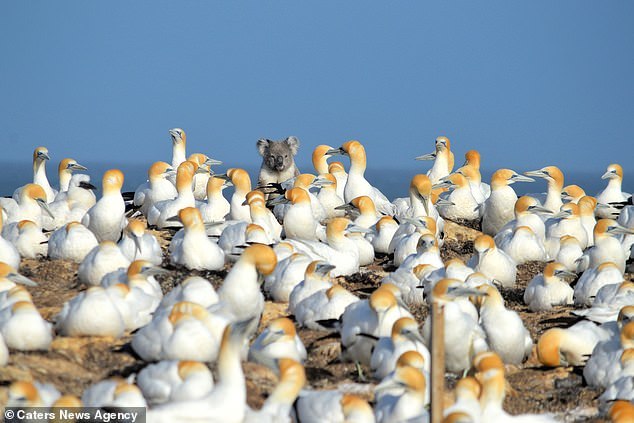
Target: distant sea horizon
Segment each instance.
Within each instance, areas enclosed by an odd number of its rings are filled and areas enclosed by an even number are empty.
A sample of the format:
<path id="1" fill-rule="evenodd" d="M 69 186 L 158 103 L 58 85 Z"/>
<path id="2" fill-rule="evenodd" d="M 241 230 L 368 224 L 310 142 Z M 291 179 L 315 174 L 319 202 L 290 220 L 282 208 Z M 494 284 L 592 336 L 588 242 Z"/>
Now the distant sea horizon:
<path id="1" fill-rule="evenodd" d="M 366 172 L 366 179 L 380 190 L 390 199 L 407 196 L 410 179 L 416 174 L 428 172 L 429 166 L 415 166 L 409 165 L 402 168 L 385 168 L 381 169 L 369 167 Z M 134 191 L 138 186 L 146 181 L 148 164 L 140 163 L 120 163 L 116 166 L 109 163 L 87 162 L 80 162 L 88 168 L 87 174 L 91 175 L 91 182 L 101 190 L 101 176 L 108 169 L 115 167 L 123 171 L 125 176 L 124 191 Z M 11 196 L 16 188 L 32 181 L 32 167 L 30 163 L 0 162 L 0 196 Z M 600 179 L 604 171 L 565 171 L 565 185 L 574 184 L 581 186 L 590 195 L 597 195 L 606 185 L 608 181 Z M 519 195 L 546 191 L 546 182 L 539 179 L 532 183 L 516 183 L 512 186 Z M 259 170 L 259 164 L 250 164 L 246 165 L 234 165 L 230 167 L 241 167 L 248 171 L 255 187 Z M 49 181 L 53 187 L 58 187 L 57 166 L 48 165 L 47 170 Z M 629 180 L 626 172 L 622 190 L 626 192 L 634 192 L 634 180 Z M 485 168 L 482 172 L 483 181 L 488 183 L 493 172 Z M 227 170 L 227 166 L 222 165 L 214 168 L 215 173 L 221 173 Z M 304 164 L 299 169 L 308 172 L 313 171 L 312 166 Z M 231 194 L 231 188 L 224 192 Z"/>

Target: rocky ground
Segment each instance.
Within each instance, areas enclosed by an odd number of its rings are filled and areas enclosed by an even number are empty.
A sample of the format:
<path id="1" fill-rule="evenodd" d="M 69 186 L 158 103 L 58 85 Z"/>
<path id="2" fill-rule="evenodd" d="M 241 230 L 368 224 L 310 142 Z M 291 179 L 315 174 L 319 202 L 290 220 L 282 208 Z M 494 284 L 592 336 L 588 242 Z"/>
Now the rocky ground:
<path id="1" fill-rule="evenodd" d="M 26 353 L 12 352 L 9 364 L 0 370 L 0 405 L 6 403 L 8 385 L 15 380 L 35 380 L 54 384 L 61 392 L 80 396 L 85 388 L 102 379 L 114 376 L 126 377 L 142 369 L 145 364 L 135 355 L 130 346 L 131 334 L 119 339 L 89 337 L 83 338 L 56 337 L 49 352 Z M 512 414 L 553 412 L 563 421 L 579 421 L 596 422 L 607 421 L 599 417 L 596 398 L 601 393 L 584 385 L 580 368 L 547 369 L 541 366 L 534 353 L 523 366 L 507 366 L 507 377 L 511 388 L 504 405 L 506 410 Z M 323 332 L 300 330 L 299 334 L 308 349 L 307 374 L 310 387 L 316 389 L 339 388 L 371 398 L 373 384 L 360 379 L 353 364 L 338 361 L 339 341 Z M 65 302 L 84 289 L 77 281 L 77 265 L 71 262 L 43 260 L 23 260 L 19 271 L 39 283 L 38 287 L 28 289 L 44 318 L 52 320 Z M 532 313 L 522 302 L 523 291 L 529 280 L 543 269 L 544 263 L 533 262 L 519 267 L 517 288 L 502 290 L 507 306 L 520 314 L 535 340 L 548 328 L 568 326 L 578 320 L 570 313 L 573 307 L 559 307 L 550 312 Z M 258 408 L 276 384 L 276 376 L 264 367 L 250 363 L 243 363 L 248 383 L 248 403 Z M 466 261 L 472 253 L 472 240 L 479 234 L 476 230 L 448 222 L 446 227 L 447 239 L 442 249 L 443 259 L 458 257 Z M 378 263 L 358 274 L 339 280 L 345 287 L 362 295 L 370 288 L 377 286 L 386 270 Z M 189 274 L 197 274 L 208 278 L 217 288 L 226 272 L 192 272 L 166 265 L 171 274 L 159 278 L 165 293 Z M 286 314 L 286 305 L 268 301 L 260 330 L 272 319 Z M 451 389 L 455 383 L 455 377 L 446 375 L 446 403 L 452 402 Z M 412 311 L 422 323 L 428 311 L 422 307 Z M 164 232 L 158 233 L 166 246 L 170 235 Z"/>

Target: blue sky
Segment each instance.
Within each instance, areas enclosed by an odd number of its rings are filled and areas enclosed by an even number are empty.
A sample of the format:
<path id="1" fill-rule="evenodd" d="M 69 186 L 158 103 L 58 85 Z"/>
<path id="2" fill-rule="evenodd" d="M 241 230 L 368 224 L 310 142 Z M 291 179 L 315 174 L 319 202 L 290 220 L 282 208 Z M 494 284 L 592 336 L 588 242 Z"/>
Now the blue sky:
<path id="1" fill-rule="evenodd" d="M 188 131 L 188 152 L 203 151 L 231 165 L 260 163 L 254 144 L 260 136 L 275 139 L 295 134 L 302 141 L 299 163 L 308 163 L 311 148 L 324 142 L 336 146 L 351 138 L 365 143 L 371 168 L 429 168 L 412 158 L 432 150 L 436 135 L 449 136 L 459 163 L 466 149 L 480 149 L 485 169 L 508 167 L 523 171 L 556 163 L 566 171 L 589 171 L 600 176 L 611 161 L 626 165 L 626 181 L 634 149 L 634 3 L 625 1 L 598 2 L 580 1 L 413 2 L 322 1 L 313 3 L 284 1 L 237 2 L 5 1 L 0 6 L 0 143 L 3 147 L 2 161 L 29 162 L 33 147 L 46 144 L 55 163 L 67 156 L 82 162 L 147 163 L 170 158 L 171 144 L 167 129 L 178 126 Z"/>

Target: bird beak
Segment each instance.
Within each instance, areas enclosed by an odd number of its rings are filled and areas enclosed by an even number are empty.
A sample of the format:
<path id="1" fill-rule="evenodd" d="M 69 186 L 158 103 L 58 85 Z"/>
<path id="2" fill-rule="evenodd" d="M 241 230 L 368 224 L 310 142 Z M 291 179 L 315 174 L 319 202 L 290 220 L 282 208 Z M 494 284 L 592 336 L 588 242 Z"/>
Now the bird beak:
<path id="1" fill-rule="evenodd" d="M 313 182 L 311 185 L 312 186 L 317 187 L 321 187 L 326 186 L 333 185 L 333 182 L 325 178 L 321 177 L 317 177 Z"/>
<path id="2" fill-rule="evenodd" d="M 19 284 L 27 286 L 31 286 L 33 287 L 38 286 L 38 284 L 30 279 L 17 273 L 13 272 L 12 272 L 7 275 L 8 279 L 13 282 Z"/>
<path id="3" fill-rule="evenodd" d="M 205 161 L 204 165 L 205 164 L 208 166 L 220 165 L 224 163 L 222 161 L 211 158 L 209 158 Z"/>
<path id="4" fill-rule="evenodd" d="M 545 175 L 543 171 L 541 170 L 533 170 L 535 171 L 530 171 L 524 172 L 524 175 L 529 176 L 537 177 L 540 178 L 544 178 Z"/>
<path id="5" fill-rule="evenodd" d="M 432 153 L 430 153 L 415 157 L 415 160 L 420 161 L 430 161 L 435 160 L 436 156 L 436 153 L 434 152 Z"/>
<path id="6" fill-rule="evenodd" d="M 352 204 L 348 203 L 335 207 L 335 210 L 343 210 L 347 212 L 348 211 L 352 211 L 356 209 Z"/>
<path id="7" fill-rule="evenodd" d="M 614 225 L 616 226 L 609 226 L 607 232 L 611 234 L 626 235 L 630 235 L 634 234 L 634 229 L 625 228 L 625 227 L 618 225 Z"/>
<path id="8" fill-rule="evenodd" d="M 563 269 L 565 270 L 559 270 L 555 271 L 555 275 L 559 277 L 572 277 L 576 278 L 577 276 L 577 274 L 576 273 Z"/>
<path id="9" fill-rule="evenodd" d="M 50 156 L 47 153 L 43 152 L 38 152 L 37 154 L 38 158 L 42 159 L 43 160 L 50 160 Z"/>
<path id="10" fill-rule="evenodd" d="M 552 214 L 552 211 L 542 206 L 534 205 L 536 206 L 529 206 L 528 209 L 529 211 L 537 213 Z"/>
<path id="11" fill-rule="evenodd" d="M 535 182 L 535 180 L 534 179 L 527 176 L 520 175 L 518 174 L 514 174 L 509 180 L 509 181 L 516 182 Z"/>
<path id="12" fill-rule="evenodd" d="M 402 388 L 402 385 L 398 383 L 391 379 L 386 379 L 379 384 L 374 388 L 375 393 L 380 392 L 378 393 L 398 388 Z"/>
<path id="13" fill-rule="evenodd" d="M 165 275 L 171 273 L 167 270 L 157 266 L 153 266 L 146 269 L 142 272 L 145 275 L 152 276 L 161 275 Z"/>
<path id="14" fill-rule="evenodd" d="M 448 288 L 447 295 L 454 298 L 475 296 L 478 297 L 487 296 L 488 294 L 484 292 L 477 289 L 458 286 L 459 287 Z"/>
<path id="15" fill-rule="evenodd" d="M 371 232 L 371 230 L 367 228 L 362 227 L 357 225 L 351 224 L 346 228 L 346 232 L 349 233 L 367 233 Z"/>
<path id="16" fill-rule="evenodd" d="M 231 180 L 226 173 L 223 173 L 219 174 L 215 174 L 214 177 L 225 180 L 225 181 L 229 181 Z"/>
<path id="17" fill-rule="evenodd" d="M 143 235 L 139 236 L 135 234 L 132 234 L 132 238 L 136 248 L 139 254 L 142 254 L 142 246 L 141 239 Z"/>
<path id="18" fill-rule="evenodd" d="M 84 166 L 77 163 L 72 163 L 67 167 L 71 170 L 85 171 L 89 170 Z"/>
<path id="19" fill-rule="evenodd" d="M 448 200 L 446 200 L 442 198 L 438 198 L 435 205 L 438 206 L 448 207 L 449 206 L 455 206 L 455 203 L 452 202 Z"/>
<path id="20" fill-rule="evenodd" d="M 278 340 L 284 335 L 284 331 L 275 331 L 267 330 L 268 333 L 265 336 L 262 341 L 261 345 L 264 347 Z"/>
<path id="21" fill-rule="evenodd" d="M 270 206 L 274 206 L 280 204 L 286 204 L 291 202 L 285 197 L 286 196 L 280 195 L 279 196 L 267 201 L 267 205 Z"/>
<path id="22" fill-rule="evenodd" d="M 346 152 L 341 148 L 333 148 L 335 149 L 331 149 L 327 150 L 325 154 L 330 156 L 339 155 L 346 155 Z"/>
<path id="23" fill-rule="evenodd" d="M 173 215 L 175 216 L 168 217 L 166 220 L 166 221 L 171 222 L 181 222 L 179 216 L 177 215 Z"/>
<path id="24" fill-rule="evenodd" d="M 335 269 L 336 266 L 333 265 L 328 263 L 318 263 L 315 269 L 315 273 L 316 272 L 323 275 L 327 275 L 331 270 Z"/>
<path id="25" fill-rule="evenodd" d="M 439 183 L 432 185 L 432 189 L 447 188 L 452 188 L 456 186 L 448 180 L 442 180 Z"/>
<path id="26" fill-rule="evenodd" d="M 179 134 L 176 130 L 172 129 L 170 129 L 169 132 L 172 138 L 173 142 L 178 142 L 182 139 L 181 138 Z"/>
<path id="27" fill-rule="evenodd" d="M 427 228 L 426 222 L 421 219 L 405 217 L 401 220 L 404 222 L 409 223 L 413 225 L 417 228 Z"/>
<path id="28" fill-rule="evenodd" d="M 55 218 L 55 217 L 49 207 L 45 200 L 39 199 L 36 200 L 36 201 L 41 208 L 53 219 Z"/>
<path id="29" fill-rule="evenodd" d="M 567 210 L 564 210 L 557 213 L 552 216 L 553 219 L 564 219 L 568 217 L 572 214 L 571 211 Z"/>
<path id="30" fill-rule="evenodd" d="M 409 332 L 407 336 L 407 338 L 413 341 L 414 342 L 419 342 L 422 344 L 424 344 L 425 343 L 420 333 L 416 332 Z"/>
<path id="31" fill-rule="evenodd" d="M 611 179 L 615 174 L 615 173 L 611 171 L 607 171 L 602 175 L 601 179 Z"/>
<path id="32" fill-rule="evenodd" d="M 420 195 L 420 197 L 422 201 L 423 206 L 425 210 L 426 215 L 430 216 L 429 215 L 429 207 L 428 202 L 429 198 L 428 196 Z"/>

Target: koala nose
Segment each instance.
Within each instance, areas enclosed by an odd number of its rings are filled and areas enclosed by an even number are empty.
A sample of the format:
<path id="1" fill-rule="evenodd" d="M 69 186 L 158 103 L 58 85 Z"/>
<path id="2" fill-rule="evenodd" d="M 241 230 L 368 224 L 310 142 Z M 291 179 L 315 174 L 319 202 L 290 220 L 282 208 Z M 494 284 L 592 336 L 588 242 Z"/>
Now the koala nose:
<path id="1" fill-rule="evenodd" d="M 283 160 L 284 160 L 282 156 L 277 156 L 275 159 L 277 165 L 281 165 L 283 164 Z"/>

